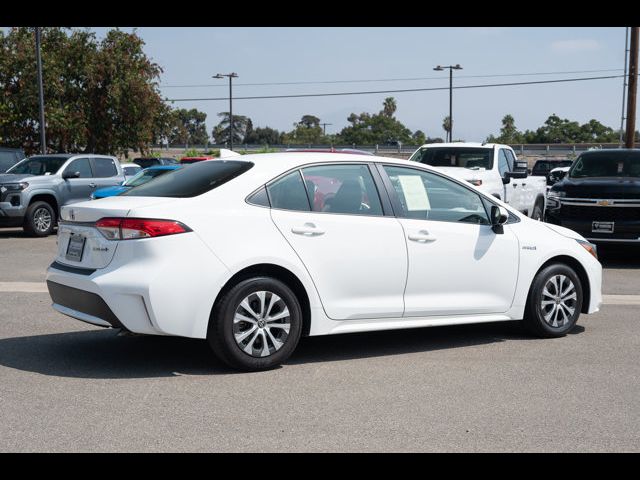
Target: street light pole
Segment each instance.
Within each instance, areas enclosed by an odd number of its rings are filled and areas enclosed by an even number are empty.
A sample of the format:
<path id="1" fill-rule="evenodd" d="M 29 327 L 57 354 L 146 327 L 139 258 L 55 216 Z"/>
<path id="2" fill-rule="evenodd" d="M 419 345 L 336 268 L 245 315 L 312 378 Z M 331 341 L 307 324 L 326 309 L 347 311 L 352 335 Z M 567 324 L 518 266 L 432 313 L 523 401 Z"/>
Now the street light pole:
<path id="1" fill-rule="evenodd" d="M 211 78 L 221 79 L 225 77 L 229 78 L 229 111 L 230 133 L 230 149 L 233 150 L 233 121 L 232 98 L 232 79 L 238 77 L 238 74 L 234 72 L 227 74 L 221 74 L 219 73 Z"/>
<path id="2" fill-rule="evenodd" d="M 41 54 L 41 27 L 35 27 L 36 58 L 37 68 L 37 78 L 39 94 L 39 103 L 40 125 L 40 138 L 41 154 L 47 154 L 46 147 L 45 122 L 43 89 L 42 69 Z"/>
<path id="3" fill-rule="evenodd" d="M 449 98 L 449 131 L 447 132 L 448 136 L 448 141 L 451 142 L 453 137 L 453 128 L 452 105 L 452 72 L 454 69 L 459 70 L 463 68 L 458 64 L 455 65 L 443 67 L 439 65 L 432 70 L 438 71 L 442 71 L 445 69 L 449 69 L 450 73 Z"/>

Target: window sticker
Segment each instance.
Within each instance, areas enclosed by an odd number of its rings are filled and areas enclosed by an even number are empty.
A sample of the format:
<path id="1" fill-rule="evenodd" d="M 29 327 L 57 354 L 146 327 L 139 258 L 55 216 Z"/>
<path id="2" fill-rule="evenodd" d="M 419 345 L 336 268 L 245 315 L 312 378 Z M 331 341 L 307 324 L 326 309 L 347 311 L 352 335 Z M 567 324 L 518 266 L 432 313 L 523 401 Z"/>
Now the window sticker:
<path id="1" fill-rule="evenodd" d="M 419 211 L 430 210 L 430 204 L 427 192 L 420 176 L 416 175 L 399 175 L 398 179 L 402 188 L 405 197 L 406 205 L 408 211 Z"/>

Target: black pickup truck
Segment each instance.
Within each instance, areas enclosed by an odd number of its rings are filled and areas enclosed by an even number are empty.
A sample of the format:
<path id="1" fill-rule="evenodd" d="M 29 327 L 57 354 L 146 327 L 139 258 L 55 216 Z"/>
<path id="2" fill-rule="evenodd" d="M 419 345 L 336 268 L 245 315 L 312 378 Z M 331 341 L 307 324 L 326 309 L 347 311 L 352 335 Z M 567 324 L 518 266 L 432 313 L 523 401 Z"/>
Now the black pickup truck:
<path id="1" fill-rule="evenodd" d="M 547 222 L 566 227 L 579 233 L 591 241 L 599 243 L 617 243 L 640 244 L 640 149 L 608 149 L 584 152 L 577 159 L 561 181 L 552 186 L 548 193 L 547 206 L 544 217 Z"/>

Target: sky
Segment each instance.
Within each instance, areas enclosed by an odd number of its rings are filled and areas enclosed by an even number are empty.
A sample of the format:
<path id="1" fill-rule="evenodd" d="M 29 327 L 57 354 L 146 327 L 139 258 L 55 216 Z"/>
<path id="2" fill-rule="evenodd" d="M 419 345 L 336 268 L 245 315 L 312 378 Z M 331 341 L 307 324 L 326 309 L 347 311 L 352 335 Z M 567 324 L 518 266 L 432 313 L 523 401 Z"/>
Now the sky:
<path id="1" fill-rule="evenodd" d="M 614 75 L 622 75 L 624 67 L 625 27 L 601 28 L 466 27 L 462 28 L 269 27 L 225 28 L 142 27 L 135 29 L 145 42 L 145 53 L 163 68 L 160 85 L 162 95 L 172 99 L 228 97 L 228 80 L 211 79 L 217 73 L 236 72 L 239 76 L 234 82 L 233 96 L 278 95 L 442 87 L 448 87 L 449 73 L 433 71 L 436 65 L 461 65 L 464 69 L 454 71 L 454 86 Z M 499 132 L 502 117 L 508 113 L 514 116 L 517 129 L 536 129 L 552 114 L 584 123 L 594 118 L 615 129 L 619 128 L 622 108 L 623 78 L 579 82 L 453 90 L 454 138 L 480 142 L 490 134 Z M 337 133 L 346 125 L 349 113 L 378 112 L 385 97 L 394 96 L 397 102 L 396 118 L 413 131 L 420 129 L 431 137 L 444 137 L 442 122 L 449 109 L 449 88 L 445 90 L 308 98 L 237 100 L 233 102 L 234 114 L 250 116 L 255 127 L 266 126 L 288 131 L 305 114 L 315 115 L 328 124 L 326 133 Z M 174 102 L 175 108 L 196 108 L 206 113 L 209 134 L 218 121 L 217 112 L 228 111 L 228 100 Z M 245 83 L 314 82 L 417 78 L 434 77 L 429 79 L 288 85 L 241 85 Z M 110 28 L 92 28 L 100 39 Z M 603 72 L 555 73 L 593 70 L 608 70 Z M 171 87 L 177 85 L 204 85 L 213 86 L 199 87 Z M 130 33 L 134 27 L 118 27 Z M 499 75 L 495 77 L 473 78 L 473 76 Z M 502 75 L 544 73 L 540 75 Z"/>

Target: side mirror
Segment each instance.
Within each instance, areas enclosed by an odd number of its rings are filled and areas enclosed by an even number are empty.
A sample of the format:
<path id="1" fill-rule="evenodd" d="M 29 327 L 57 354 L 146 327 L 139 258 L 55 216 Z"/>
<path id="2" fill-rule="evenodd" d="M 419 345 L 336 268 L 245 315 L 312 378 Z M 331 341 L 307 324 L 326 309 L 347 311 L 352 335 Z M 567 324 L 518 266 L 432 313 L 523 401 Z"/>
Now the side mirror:
<path id="1" fill-rule="evenodd" d="M 493 205 L 491 208 L 491 223 L 493 231 L 498 234 L 503 234 L 503 226 L 508 220 L 509 216 L 508 212 L 504 207 Z"/>
<path id="2" fill-rule="evenodd" d="M 62 177 L 63 179 L 78 178 L 80 177 L 80 172 L 77 171 L 73 172 L 67 171 L 63 173 Z"/>
<path id="3" fill-rule="evenodd" d="M 508 184 L 509 183 L 511 179 L 522 179 L 527 178 L 528 174 L 526 170 L 522 171 L 517 171 L 505 172 L 503 179 L 502 179 L 504 184 Z"/>

